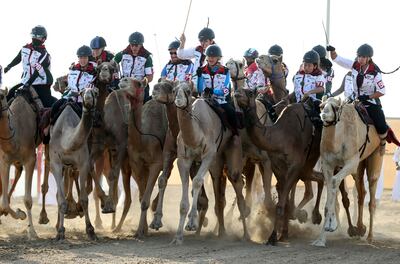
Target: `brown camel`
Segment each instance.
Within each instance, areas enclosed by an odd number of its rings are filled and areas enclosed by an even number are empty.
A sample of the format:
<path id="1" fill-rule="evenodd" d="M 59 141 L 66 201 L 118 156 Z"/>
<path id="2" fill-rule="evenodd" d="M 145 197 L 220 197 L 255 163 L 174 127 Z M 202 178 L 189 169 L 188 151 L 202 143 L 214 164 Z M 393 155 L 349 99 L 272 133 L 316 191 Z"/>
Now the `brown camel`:
<path id="1" fill-rule="evenodd" d="M 68 211 L 68 205 L 65 196 L 63 181 L 69 179 L 62 176 L 67 176 L 66 171 L 70 169 L 79 172 L 80 192 L 79 199 L 85 216 L 86 228 L 86 232 L 90 240 L 96 240 L 97 238 L 90 220 L 88 209 L 88 195 L 86 187 L 87 179 L 91 169 L 90 164 L 90 155 L 87 141 L 92 128 L 93 118 L 97 95 L 94 89 L 87 89 L 82 93 L 83 101 L 83 109 L 82 118 L 80 119 L 71 106 L 67 105 L 55 123 L 50 129 L 51 138 L 49 143 L 50 153 L 50 160 L 51 170 L 57 182 L 58 219 L 57 232 L 56 240 L 65 240 L 64 216 Z"/>
<path id="2" fill-rule="evenodd" d="M 227 169 L 227 174 L 235 190 L 244 231 L 244 237 L 248 238 L 246 222 L 246 217 L 249 213 L 249 209 L 246 205 L 242 192 L 243 184 L 241 176 L 242 162 L 241 143 L 237 144 L 233 142 L 231 131 L 224 129 L 219 118 L 206 101 L 207 100 L 202 98 L 195 100 L 192 104 L 191 95 L 191 86 L 187 83 L 182 83 L 177 86 L 177 91 L 175 103 L 178 108 L 177 111 L 180 130 L 177 140 L 178 150 L 178 158 L 177 163 L 182 183 L 182 198 L 180 206 L 180 217 L 178 229 L 175 237 L 172 243 L 179 244 L 183 244 L 183 228 L 186 216 L 189 209 L 189 200 L 188 196 L 189 184 L 189 173 L 191 165 L 194 161 L 201 161 L 201 164 L 196 175 L 193 180 L 193 201 L 186 230 L 191 231 L 197 230 L 199 226 L 199 222 L 197 216 L 197 203 L 201 186 L 203 185 L 205 174 L 209 169 L 213 182 L 215 201 L 215 212 L 217 216 L 219 228 L 218 235 L 222 237 L 225 233 L 223 214 L 225 203 L 224 195 L 225 191 L 225 184 L 223 178 L 223 171 L 225 164 Z"/>
<path id="3" fill-rule="evenodd" d="M 165 105 L 168 121 L 168 129 L 165 140 L 163 151 L 163 165 L 162 174 L 158 177 L 159 190 L 159 194 L 152 203 L 157 202 L 154 216 L 152 223 L 150 224 L 150 228 L 157 230 L 163 226 L 162 222 L 163 210 L 163 202 L 165 189 L 173 167 L 173 163 L 177 157 L 177 137 L 180 130 L 177 117 L 177 108 L 174 103 L 175 97 L 175 89 L 178 83 L 178 82 L 173 83 L 168 81 L 164 81 L 153 86 L 153 92 L 152 97 L 160 103 Z M 199 234 L 202 226 L 207 226 L 208 220 L 205 216 L 208 209 L 208 198 L 205 191 L 204 186 L 202 186 L 198 202 L 199 222 L 199 227 L 195 233 Z M 190 176 L 193 180 L 199 166 L 195 163 L 191 167 Z"/>
<path id="4" fill-rule="evenodd" d="M 18 171 L 23 166 L 25 169 L 25 191 L 24 202 L 28 215 L 28 239 L 38 238 L 33 225 L 31 209 L 32 207 L 32 197 L 31 193 L 32 179 L 36 158 L 35 150 L 41 139 L 37 133 L 37 115 L 38 109 L 27 101 L 23 95 L 17 95 L 9 107 L 6 98 L 7 91 L 0 90 L 1 111 L 0 118 L 0 171 L 2 186 L 2 202 L 0 208 L 0 215 L 5 215 L 10 214 L 13 218 L 23 220 L 26 218 L 26 214 L 18 208 L 16 212 L 10 208 L 8 190 L 9 174 L 10 166 L 15 165 Z"/>
<path id="5" fill-rule="evenodd" d="M 134 236 L 142 238 L 147 231 L 147 210 L 150 205 L 150 198 L 157 178 L 163 167 L 163 157 L 162 155 L 165 138 L 168 127 L 168 122 L 164 106 L 155 100 L 150 100 L 143 106 L 144 92 L 143 84 L 139 81 L 133 78 L 122 78 L 119 85 L 121 89 L 130 89 L 131 93 L 129 93 L 128 97 L 130 101 L 131 108 L 128 126 L 128 151 L 129 163 L 134 176 L 137 181 L 138 186 L 143 186 L 144 192 L 141 198 L 141 214 L 138 228 Z"/>
<path id="6" fill-rule="evenodd" d="M 276 122 L 271 126 L 263 126 L 260 122 L 256 112 L 256 95 L 253 91 L 245 89 L 239 89 L 235 94 L 235 99 L 240 107 L 244 110 L 245 118 L 250 122 L 246 129 L 251 139 L 255 145 L 262 149 L 267 151 L 272 163 L 272 169 L 277 180 L 278 202 L 276 206 L 276 217 L 273 231 L 267 242 L 273 245 L 280 239 L 283 240 L 288 238 L 289 206 L 288 199 L 290 190 L 295 186 L 299 179 L 306 180 L 311 180 L 313 168 L 319 156 L 319 146 L 321 131 L 315 128 L 310 120 L 302 103 L 291 104 L 285 108 Z"/>
<path id="7" fill-rule="evenodd" d="M 351 217 L 349 220 L 349 235 L 354 235 L 363 236 L 367 230 L 363 224 L 363 208 L 365 192 L 363 177 L 365 168 L 366 168 L 369 185 L 370 201 L 369 205 L 370 219 L 369 231 L 367 240 L 372 243 L 373 235 L 373 219 L 376 205 L 375 196 L 377 181 L 380 175 L 383 157 L 379 153 L 380 143 L 380 139 L 373 125 L 367 125 L 362 121 L 353 104 L 348 104 L 334 98 L 328 98 L 322 105 L 323 109 L 321 115 L 324 126 L 322 133 L 321 144 L 321 164 L 327 187 L 327 199 L 325 207 L 325 222 L 319 238 L 312 244 L 318 246 L 326 246 L 326 232 L 332 232 L 336 230 L 338 225 L 335 212 L 335 200 L 338 186 L 346 176 L 352 174 L 355 181 L 358 193 L 358 217 L 357 228 L 351 224 Z M 338 167 L 342 168 L 335 172 L 333 171 Z"/>

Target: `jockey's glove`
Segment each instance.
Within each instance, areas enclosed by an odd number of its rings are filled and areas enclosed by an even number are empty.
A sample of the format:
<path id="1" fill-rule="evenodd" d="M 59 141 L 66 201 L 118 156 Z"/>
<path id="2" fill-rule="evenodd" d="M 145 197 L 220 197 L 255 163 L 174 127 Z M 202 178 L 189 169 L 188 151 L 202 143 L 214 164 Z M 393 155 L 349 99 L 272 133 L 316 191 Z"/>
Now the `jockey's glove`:
<path id="1" fill-rule="evenodd" d="M 335 47 L 334 47 L 330 45 L 329 44 L 326 48 L 327 51 L 335 51 Z"/>
<path id="2" fill-rule="evenodd" d="M 359 97 L 358 95 L 358 100 L 362 102 L 368 101 L 370 99 L 369 95 L 360 95 Z"/>
<path id="3" fill-rule="evenodd" d="M 11 68 L 12 67 L 8 66 L 4 68 L 4 73 L 7 73 Z"/>

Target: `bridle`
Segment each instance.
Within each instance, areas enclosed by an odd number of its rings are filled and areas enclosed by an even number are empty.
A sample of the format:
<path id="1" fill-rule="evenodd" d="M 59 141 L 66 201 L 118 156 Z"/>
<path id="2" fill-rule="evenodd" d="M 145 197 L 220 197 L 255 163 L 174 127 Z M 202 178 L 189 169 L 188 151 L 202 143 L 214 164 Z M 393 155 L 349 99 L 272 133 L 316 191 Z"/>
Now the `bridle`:
<path id="1" fill-rule="evenodd" d="M 234 88 L 235 92 L 239 87 L 238 86 L 238 81 L 243 80 L 248 78 L 245 76 L 239 77 L 239 71 L 240 69 L 237 62 L 233 60 L 232 60 L 234 64 L 236 69 L 236 73 L 235 76 L 231 76 L 232 81 L 233 81 Z"/>
<path id="2" fill-rule="evenodd" d="M 332 121 L 326 122 L 328 121 L 323 121 L 324 124 L 322 125 L 325 127 L 335 126 L 340 120 L 341 115 L 342 111 L 342 107 L 340 106 L 338 107 L 338 111 L 331 103 L 330 106 L 334 115 L 334 119 Z"/>
<path id="3" fill-rule="evenodd" d="M 15 131 L 12 127 L 11 124 L 10 115 L 8 115 L 8 124 L 10 131 L 12 131 L 11 135 L 10 136 L 6 138 L 0 137 L 0 140 L 7 141 L 11 140 L 15 135 Z M 4 105 L 0 102 L 1 107 L 0 114 L 0 119 L 3 118 L 3 112 L 7 111 L 10 111 L 12 113 L 11 110 L 9 110 L 9 105 L 7 103 L 3 106 Z"/>
<path id="4" fill-rule="evenodd" d="M 271 65 L 271 76 L 269 77 L 271 81 L 277 80 L 281 79 L 285 77 L 284 73 L 282 72 L 279 74 L 275 73 L 275 66 L 276 68 L 275 64 L 276 64 L 273 60 L 271 56 L 267 55 L 269 56 L 267 56 Z"/>

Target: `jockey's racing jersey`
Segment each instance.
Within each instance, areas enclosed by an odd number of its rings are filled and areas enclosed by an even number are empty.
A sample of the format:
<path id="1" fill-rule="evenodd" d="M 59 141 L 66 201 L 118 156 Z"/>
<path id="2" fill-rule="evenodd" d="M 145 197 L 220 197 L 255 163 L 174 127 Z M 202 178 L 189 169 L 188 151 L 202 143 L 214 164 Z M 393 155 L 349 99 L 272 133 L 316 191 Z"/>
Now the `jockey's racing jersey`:
<path id="1" fill-rule="evenodd" d="M 87 66 L 83 67 L 79 64 L 73 64 L 70 69 L 68 76 L 68 88 L 66 92 L 63 96 L 63 98 L 68 99 L 75 97 L 74 99 L 78 99 L 78 103 L 82 101 L 82 97 L 77 95 L 85 89 L 92 86 L 93 81 L 95 80 L 96 74 L 96 70 L 95 63 L 89 61 Z"/>
<path id="2" fill-rule="evenodd" d="M 230 92 L 231 89 L 230 84 L 230 73 L 228 68 L 223 66 L 219 64 L 212 67 L 207 64 L 207 65 L 201 68 L 201 74 L 198 83 L 200 84 L 197 88 L 199 94 L 202 94 L 206 88 L 211 89 L 213 96 L 219 104 L 227 104 L 226 97 Z"/>
<path id="3" fill-rule="evenodd" d="M 193 63 L 189 60 L 179 60 L 175 63 L 170 60 L 164 67 L 161 73 L 161 78 L 165 78 L 166 80 L 173 81 L 187 81 L 191 80 L 191 76 L 193 72 Z"/>
<path id="4" fill-rule="evenodd" d="M 385 93 L 385 86 L 382 80 L 382 76 L 379 69 L 376 65 L 372 63 L 368 64 L 368 67 L 363 71 L 360 64 L 356 61 L 349 60 L 340 56 L 337 56 L 334 61 L 341 66 L 348 69 L 351 69 L 352 73 L 352 80 L 353 89 L 350 98 L 354 99 L 361 95 L 371 95 L 377 92 L 381 93 L 383 96 Z M 380 105 L 380 101 L 377 97 L 377 99 L 369 99 L 368 102 L 375 104 Z"/>
<path id="5" fill-rule="evenodd" d="M 304 96 L 304 94 L 319 87 L 324 87 L 325 85 L 325 78 L 323 75 L 322 71 L 320 69 L 316 69 L 310 74 L 308 74 L 301 70 L 293 77 L 294 90 L 297 102 L 300 102 L 301 100 Z M 317 99 L 315 92 L 314 94 L 309 94 L 309 96 L 315 100 L 316 99 Z"/>
<path id="6" fill-rule="evenodd" d="M 245 88 L 255 90 L 259 93 L 266 93 L 271 84 L 270 83 L 269 78 L 266 78 L 263 72 L 258 66 L 255 62 L 253 62 L 245 69 L 245 73 L 246 79 L 245 84 Z"/>
<path id="7" fill-rule="evenodd" d="M 18 64 L 22 61 L 23 70 L 21 83 L 31 85 L 50 85 L 53 83 L 53 79 L 52 75 L 50 71 L 51 58 L 44 45 L 39 45 L 35 46 L 31 43 L 25 45 L 13 60 L 8 66 L 10 68 Z"/>
<path id="8" fill-rule="evenodd" d="M 114 59 L 117 63 L 121 63 L 122 77 L 132 77 L 139 80 L 143 80 L 145 76 L 153 74 L 153 64 L 152 60 L 151 53 L 142 46 L 137 56 L 133 55 L 129 44 L 126 49 L 120 52 L 115 55 Z"/>

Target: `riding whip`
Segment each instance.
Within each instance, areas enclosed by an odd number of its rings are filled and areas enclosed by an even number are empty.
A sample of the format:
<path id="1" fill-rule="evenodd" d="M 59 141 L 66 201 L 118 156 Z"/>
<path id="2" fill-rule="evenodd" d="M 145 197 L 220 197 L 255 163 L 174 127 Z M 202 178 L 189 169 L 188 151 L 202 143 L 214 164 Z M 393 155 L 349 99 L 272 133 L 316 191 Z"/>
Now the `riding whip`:
<path id="1" fill-rule="evenodd" d="M 193 0 L 190 0 L 190 3 L 188 9 L 186 18 L 184 26 L 183 33 L 185 32 L 188 20 L 191 7 L 192 1 Z"/>

